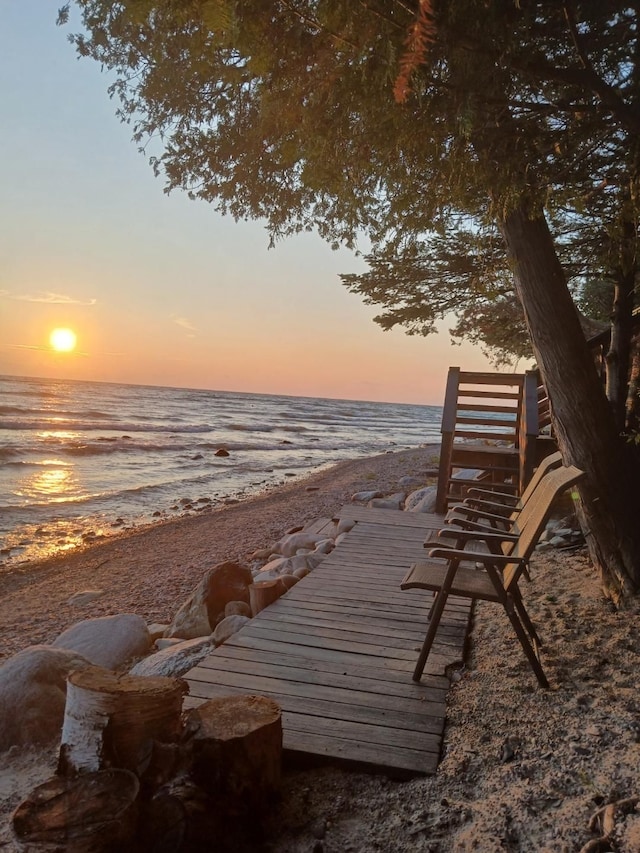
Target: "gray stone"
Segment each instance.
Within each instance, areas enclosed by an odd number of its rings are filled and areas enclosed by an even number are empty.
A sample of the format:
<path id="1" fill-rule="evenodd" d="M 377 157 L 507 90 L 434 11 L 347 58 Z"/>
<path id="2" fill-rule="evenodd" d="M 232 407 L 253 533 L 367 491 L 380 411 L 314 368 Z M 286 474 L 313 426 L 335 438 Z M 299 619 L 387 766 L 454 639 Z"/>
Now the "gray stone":
<path id="1" fill-rule="evenodd" d="M 214 647 L 214 642 L 211 636 L 192 639 L 175 644 L 152 655 L 137 663 L 130 671 L 130 675 L 143 676 L 159 676 L 180 677 L 203 660 Z"/>
<path id="2" fill-rule="evenodd" d="M 254 577 L 249 569 L 235 562 L 223 562 L 207 571 L 194 591 L 177 612 L 171 625 L 165 635 L 187 639 L 208 635 L 214 630 L 216 622 L 229 601 L 242 601 L 249 603 L 248 588 Z"/>
<path id="3" fill-rule="evenodd" d="M 179 638 L 166 637 L 161 637 L 155 640 L 155 647 L 157 651 L 158 651 L 180 644 L 185 641 Z"/>
<path id="4" fill-rule="evenodd" d="M 414 512 L 430 513 L 435 512 L 437 486 L 429 486 L 412 493 L 408 496 L 405 502 L 405 511 Z"/>
<path id="5" fill-rule="evenodd" d="M 295 570 L 294 569 L 293 576 L 301 579 L 308 575 L 311 571 L 309 567 L 303 567 Z"/>
<path id="6" fill-rule="evenodd" d="M 152 643 L 164 636 L 167 629 L 168 629 L 169 625 L 165 623 L 152 623 L 146 626 L 149 632 Z"/>
<path id="7" fill-rule="evenodd" d="M 235 615 L 245 616 L 250 617 L 251 615 L 250 605 L 242 601 L 231 601 L 225 606 L 224 613 L 225 617 Z"/>
<path id="8" fill-rule="evenodd" d="M 238 615 L 231 615 L 224 618 L 217 626 L 214 632 L 213 637 L 216 646 L 222 644 L 230 637 L 251 621 L 249 617 Z"/>
<path id="9" fill-rule="evenodd" d="M 377 498 L 382 498 L 383 496 L 382 492 L 375 490 L 369 491 L 362 491 L 354 494 L 351 498 L 351 502 L 367 502 Z"/>
<path id="10" fill-rule="evenodd" d="M 419 478 L 412 476 L 405 476 L 400 479 L 399 484 L 402 488 L 411 489 L 415 489 L 420 487 L 423 485 L 423 481 Z"/>
<path id="11" fill-rule="evenodd" d="M 326 538 L 323 534 L 319 534 L 303 531 L 282 538 L 276 545 L 277 552 L 284 556 L 294 556 L 300 549 L 308 549 L 312 551 L 315 549 L 317 542 L 324 540 Z"/>
<path id="12" fill-rule="evenodd" d="M 281 556 L 271 560 L 260 569 L 260 574 L 267 572 L 276 576 L 282 573 L 286 573 L 291 568 L 291 564 L 289 558 Z"/>
<path id="13" fill-rule="evenodd" d="M 338 523 L 337 530 L 337 535 L 343 534 L 353 529 L 356 523 L 353 519 L 344 518 L 346 519 L 340 519 Z"/>
<path id="14" fill-rule="evenodd" d="M 76 593 L 67 600 L 67 605 L 78 606 L 82 606 L 95 600 L 100 598 L 105 595 L 105 591 L 100 589 L 93 590 L 87 590 Z"/>
<path id="15" fill-rule="evenodd" d="M 368 502 L 368 507 L 386 509 L 397 510 L 401 510 L 406 496 L 404 492 L 401 492 L 381 498 L 375 498 Z"/>
<path id="16" fill-rule="evenodd" d="M 74 651 L 41 645 L 30 647 L 7 659 L 0 668 L 0 753 L 14 746 L 28 746 L 45 744 L 60 738 L 66 699 L 66 680 L 69 673 L 89 666 L 89 661 Z"/>
<path id="17" fill-rule="evenodd" d="M 318 542 L 313 552 L 315 554 L 319 554 L 326 555 L 332 551 L 335 547 L 333 539 L 325 539 Z"/>
<path id="18" fill-rule="evenodd" d="M 53 647 L 68 649 L 78 653 L 94 664 L 109 669 L 116 669 L 135 657 L 146 654 L 150 649 L 152 642 L 147 626 L 143 618 L 135 614 L 119 614 L 114 616 L 100 617 L 81 621 L 72 626 L 57 637 L 52 644 Z"/>

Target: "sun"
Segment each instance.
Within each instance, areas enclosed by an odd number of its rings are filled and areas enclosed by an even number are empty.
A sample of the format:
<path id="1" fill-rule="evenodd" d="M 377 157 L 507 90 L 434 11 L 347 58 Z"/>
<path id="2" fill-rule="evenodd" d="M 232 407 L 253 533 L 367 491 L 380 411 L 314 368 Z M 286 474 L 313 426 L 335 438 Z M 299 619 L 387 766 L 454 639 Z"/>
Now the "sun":
<path id="1" fill-rule="evenodd" d="M 58 352 L 70 352 L 74 350 L 76 345 L 77 337 L 74 331 L 68 328 L 56 328 L 50 333 L 49 340 L 52 349 Z"/>

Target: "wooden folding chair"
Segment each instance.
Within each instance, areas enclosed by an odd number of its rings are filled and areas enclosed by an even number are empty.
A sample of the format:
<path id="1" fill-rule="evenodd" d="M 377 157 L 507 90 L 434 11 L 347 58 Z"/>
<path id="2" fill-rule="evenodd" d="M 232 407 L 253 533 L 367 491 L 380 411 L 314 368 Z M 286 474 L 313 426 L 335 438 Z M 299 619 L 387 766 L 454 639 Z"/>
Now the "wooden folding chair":
<path id="1" fill-rule="evenodd" d="M 546 473 L 526 504 L 526 518 L 522 519 L 524 508 L 517 523 L 517 532 L 465 530 L 454 525 L 448 525 L 438 532 L 439 537 L 456 539 L 456 548 L 436 547 L 428 551 L 428 559 L 412 565 L 401 585 L 401 590 L 423 589 L 435 592 L 427 633 L 412 678 L 419 682 L 435 638 L 448 595 L 497 602 L 503 606 L 540 685 L 548 688 L 548 682 L 540 663 L 538 648 L 542 643 L 526 611 L 518 585 L 519 579 L 525 569 L 546 522 L 554 500 L 559 494 L 582 478 L 585 473 L 573 466 L 564 466 Z M 490 551 L 466 550 L 467 543 L 480 541 L 486 544 Z"/>
<path id="2" fill-rule="evenodd" d="M 498 527 L 508 530 L 512 528 L 547 473 L 563 465 L 561 452 L 555 452 L 544 459 L 538 466 L 520 499 L 509 493 L 496 492 L 477 488 L 470 489 L 463 503 L 452 506 L 445 518 L 445 523 L 454 523 L 466 526 L 467 522 L 477 522 L 482 519 L 487 521 L 491 527 Z"/>

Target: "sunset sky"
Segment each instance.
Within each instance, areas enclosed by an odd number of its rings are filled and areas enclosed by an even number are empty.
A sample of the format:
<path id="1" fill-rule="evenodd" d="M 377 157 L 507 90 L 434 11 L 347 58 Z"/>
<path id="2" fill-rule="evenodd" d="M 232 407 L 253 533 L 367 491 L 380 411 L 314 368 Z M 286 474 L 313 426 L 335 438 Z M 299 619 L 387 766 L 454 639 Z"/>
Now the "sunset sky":
<path id="1" fill-rule="evenodd" d="M 456 363 L 468 369 L 487 369 L 488 363 L 476 348 L 451 346 L 446 332 L 428 338 L 408 337 L 402 331 L 384 332 L 371 320 L 377 312 L 341 286 L 338 273 L 363 270 L 363 262 L 347 250 L 335 252 L 313 234 L 290 239 L 268 251 L 268 237 L 261 223 L 236 223 L 178 192 L 165 196 L 162 183 L 130 140 L 131 129 L 119 122 L 106 92 L 109 79 L 92 60 L 79 60 L 66 38 L 71 27 L 55 27 L 57 5 L 36 0 L 4 0 L 0 33 L 0 185 L 0 373 L 7 374 L 402 402 L 441 403 L 447 367 Z M 78 337 L 72 352 L 54 352 L 48 340 L 56 327 L 72 329 Z"/>

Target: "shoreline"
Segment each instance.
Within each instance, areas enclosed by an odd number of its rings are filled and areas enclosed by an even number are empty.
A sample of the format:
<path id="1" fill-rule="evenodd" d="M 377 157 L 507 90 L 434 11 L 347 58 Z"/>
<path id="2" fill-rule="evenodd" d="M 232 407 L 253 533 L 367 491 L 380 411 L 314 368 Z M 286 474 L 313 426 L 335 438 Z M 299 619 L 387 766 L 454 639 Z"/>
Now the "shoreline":
<path id="1" fill-rule="evenodd" d="M 399 490 L 398 480 L 411 474 L 426 483 L 425 473 L 439 449 L 439 443 L 342 462 L 233 504 L 192 515 L 185 515 L 116 533 L 91 544 L 44 559 L 7 566 L 0 576 L 0 662 L 27 645 L 50 642 L 63 630 L 84 618 L 136 611 L 150 623 L 167 621 L 197 584 L 206 569 L 226 559 L 246 561 L 251 553 L 278 540 L 288 529 L 314 519 L 332 515 L 358 491 L 375 488 L 386 494 Z M 84 607 L 67 604 L 72 595 L 89 589 L 106 591 L 104 595 Z"/>
<path id="2" fill-rule="evenodd" d="M 401 782 L 332 765 L 301 770 L 285 766 L 281 802 L 276 806 L 262 853 L 303 853 L 338 850 L 401 853 L 463 853 L 509 849 L 515 853 L 559 853 L 614 848 L 621 853 L 640 851 L 640 794 L 637 769 L 640 762 L 640 714 L 636 678 L 640 641 L 634 628 L 640 618 L 640 598 L 619 613 L 604 599 L 585 547 L 570 552 L 552 549 L 535 552 L 531 562 L 531 582 L 522 586 L 528 612 L 544 633 L 543 664 L 551 685 L 548 690 L 538 688 L 502 608 L 480 601 L 475 611 L 467 660 L 448 691 L 446 728 L 442 759 L 435 776 Z M 134 610 L 154 622 L 154 608 L 164 616 L 193 589 L 205 568 L 231 556 L 247 557 L 255 548 L 270 544 L 290 527 L 334 512 L 358 490 L 377 488 L 389 494 L 406 474 L 422 476 L 437 445 L 346 462 L 268 493 L 207 514 L 163 522 L 46 561 L 32 563 L 0 579 L 0 649 L 9 654 L 33 642 L 49 642 L 69 624 L 94 616 Z M 10 813 L 27 794 L 56 770 L 56 745 L 44 750 L 8 751 L 0 779 L 0 847 L 18 853 L 10 830 Z M 69 596 L 85 588 L 105 588 L 106 595 L 82 607 L 68 605 Z M 610 845 L 597 818 L 607 807 Z"/>

